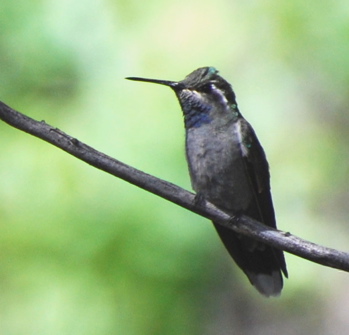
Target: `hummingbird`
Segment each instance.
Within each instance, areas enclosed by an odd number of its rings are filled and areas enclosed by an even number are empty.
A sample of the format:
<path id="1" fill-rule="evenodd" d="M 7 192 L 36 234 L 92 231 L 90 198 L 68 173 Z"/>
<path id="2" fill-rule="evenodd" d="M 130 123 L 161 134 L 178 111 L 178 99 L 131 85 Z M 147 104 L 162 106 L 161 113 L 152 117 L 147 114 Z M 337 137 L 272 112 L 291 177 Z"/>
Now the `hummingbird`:
<path id="1" fill-rule="evenodd" d="M 177 96 L 184 116 L 186 155 L 192 187 L 196 193 L 196 197 L 199 201 L 207 200 L 230 215 L 246 215 L 268 226 L 276 228 L 276 222 L 270 187 L 270 178 L 269 167 L 265 153 L 252 127 L 241 114 L 236 101 L 236 97 L 231 85 L 219 75 L 215 67 L 201 67 L 189 74 L 181 82 L 134 77 L 125 78 L 129 80 L 146 82 L 164 85 L 170 87 Z M 283 276 L 288 277 L 284 256 L 282 251 L 241 235 L 213 221 L 214 226 L 227 250 L 236 263 L 246 275 L 253 286 L 263 295 L 267 297 L 280 295 L 283 285 Z"/>

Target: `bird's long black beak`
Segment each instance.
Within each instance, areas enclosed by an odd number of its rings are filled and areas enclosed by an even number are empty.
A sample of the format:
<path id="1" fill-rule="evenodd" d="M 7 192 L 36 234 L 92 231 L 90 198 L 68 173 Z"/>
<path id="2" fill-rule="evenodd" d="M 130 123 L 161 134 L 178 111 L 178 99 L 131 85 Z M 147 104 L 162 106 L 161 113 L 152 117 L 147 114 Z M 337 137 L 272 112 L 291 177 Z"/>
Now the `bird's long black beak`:
<path id="1" fill-rule="evenodd" d="M 168 86 L 174 89 L 179 89 L 181 88 L 181 84 L 177 82 L 164 80 L 150 79 L 147 78 L 131 77 L 124 78 L 128 80 L 129 80 L 145 82 L 153 83 L 163 85 Z"/>

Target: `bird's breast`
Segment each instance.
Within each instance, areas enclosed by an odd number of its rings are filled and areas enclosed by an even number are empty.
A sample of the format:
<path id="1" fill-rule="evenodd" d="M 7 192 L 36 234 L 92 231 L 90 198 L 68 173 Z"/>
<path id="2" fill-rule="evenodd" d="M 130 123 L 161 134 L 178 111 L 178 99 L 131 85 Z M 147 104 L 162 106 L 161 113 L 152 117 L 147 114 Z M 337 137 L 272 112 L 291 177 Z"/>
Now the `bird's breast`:
<path id="1" fill-rule="evenodd" d="M 238 211 L 246 209 L 252 200 L 253 194 L 247 173 L 243 156 L 241 150 L 241 144 L 236 132 L 236 126 L 233 124 L 225 129 L 215 129 L 209 125 L 187 130 L 186 143 L 187 159 L 193 188 L 195 191 L 201 193 L 206 199 L 225 210 Z"/>

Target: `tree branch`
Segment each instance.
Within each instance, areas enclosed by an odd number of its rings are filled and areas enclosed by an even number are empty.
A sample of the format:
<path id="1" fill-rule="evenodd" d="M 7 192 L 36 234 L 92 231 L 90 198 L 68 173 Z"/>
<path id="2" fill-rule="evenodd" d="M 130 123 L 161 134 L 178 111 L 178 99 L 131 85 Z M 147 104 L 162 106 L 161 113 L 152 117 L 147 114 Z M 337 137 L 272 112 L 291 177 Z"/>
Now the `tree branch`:
<path id="1" fill-rule="evenodd" d="M 246 216 L 242 216 L 233 218 L 210 203 L 198 204 L 195 201 L 195 195 L 175 185 L 145 173 L 108 156 L 92 148 L 58 129 L 51 126 L 42 121 L 40 122 L 30 118 L 18 112 L 1 102 L 0 103 L 0 119 L 14 127 L 48 142 L 87 163 L 97 168 L 113 175 L 172 202 L 176 204 L 233 230 L 238 233 L 252 238 L 311 261 L 327 266 L 343 270 L 349 272 L 349 253 L 339 251 L 321 246 L 307 241 L 290 234 L 266 226 Z"/>

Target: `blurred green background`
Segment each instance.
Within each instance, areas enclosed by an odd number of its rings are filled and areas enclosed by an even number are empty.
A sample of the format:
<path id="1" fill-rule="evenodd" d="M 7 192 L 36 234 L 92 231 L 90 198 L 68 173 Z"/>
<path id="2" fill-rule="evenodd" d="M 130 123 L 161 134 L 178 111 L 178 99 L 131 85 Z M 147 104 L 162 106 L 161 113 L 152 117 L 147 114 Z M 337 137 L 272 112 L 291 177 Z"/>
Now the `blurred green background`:
<path id="1" fill-rule="evenodd" d="M 190 184 L 184 154 L 184 133 L 182 115 L 174 94 L 168 88 L 126 81 L 125 76 L 139 76 L 180 81 L 195 68 L 208 65 L 217 67 L 223 77 L 233 84 L 241 111 L 254 127 L 267 153 L 271 168 L 273 197 L 279 228 L 315 242 L 342 250 L 348 250 L 349 152 L 349 6 L 347 1 L 276 1 L 236 0 L 120 1 L 116 0 L 50 1 L 2 0 L 0 15 L 0 100 L 31 117 L 48 123 L 116 158 L 141 170 L 190 189 Z M 46 143 L 1 123 L 0 134 L 0 335 L 126 334 L 130 335 L 225 334 L 345 334 L 349 333 L 348 274 L 314 264 L 291 255 L 286 255 L 290 275 L 280 299 L 266 299 L 260 296 L 233 263 L 207 220 L 91 167 Z"/>

